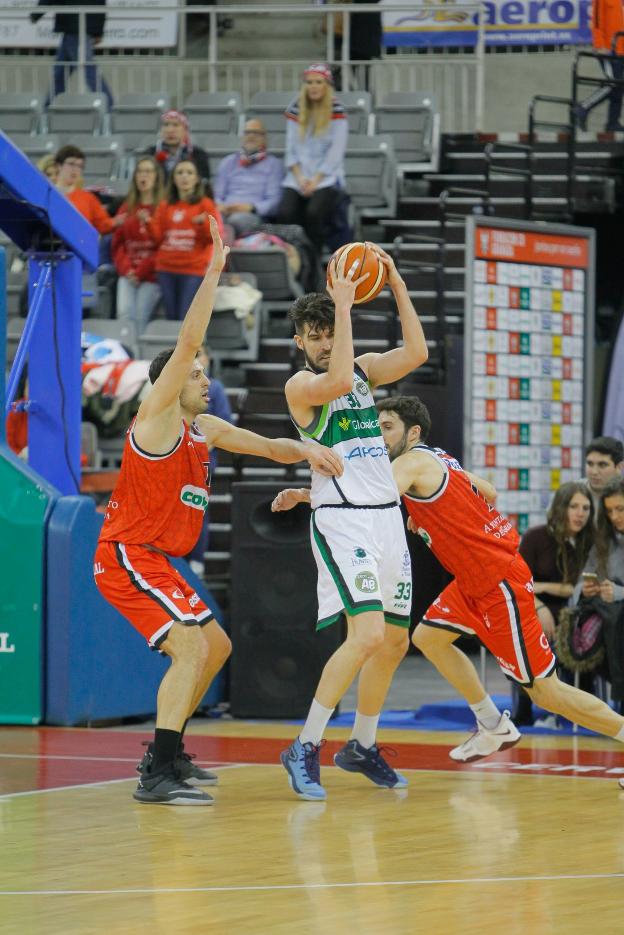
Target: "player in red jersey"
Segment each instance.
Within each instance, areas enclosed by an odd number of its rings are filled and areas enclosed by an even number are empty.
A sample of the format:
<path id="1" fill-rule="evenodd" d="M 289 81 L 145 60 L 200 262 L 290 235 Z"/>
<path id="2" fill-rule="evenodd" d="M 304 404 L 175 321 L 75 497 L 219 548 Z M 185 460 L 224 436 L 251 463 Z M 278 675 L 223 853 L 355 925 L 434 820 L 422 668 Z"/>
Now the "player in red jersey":
<path id="1" fill-rule="evenodd" d="M 514 745 L 521 737 L 506 711 L 502 715 L 487 694 L 470 659 L 453 644 L 463 634 L 475 635 L 494 655 L 506 676 L 520 683 L 539 706 L 624 743 L 624 719 L 596 697 L 559 681 L 555 669 L 556 662 L 536 613 L 532 575 L 517 550 L 519 537 L 508 519 L 493 507 L 496 492 L 490 483 L 464 470 L 450 454 L 424 445 L 431 425 L 428 410 L 417 397 L 395 396 L 378 403 L 380 425 L 393 465 L 394 477 L 409 514 L 408 529 L 419 534 L 455 579 L 442 591 L 414 632 L 413 642 L 467 701 L 477 718 L 477 732 L 449 754 L 454 760 L 469 762 Z"/>
<path id="2" fill-rule="evenodd" d="M 215 785 L 218 777 L 194 765 L 181 743 L 185 725 L 230 653 L 230 641 L 209 609 L 168 559 L 187 554 L 198 539 L 208 498 L 208 450 L 213 446 L 288 463 L 308 460 L 315 471 L 331 475 L 343 473 L 340 458 L 323 446 L 286 439 L 267 439 L 206 413 L 210 384 L 197 357 L 211 317 L 217 284 L 227 256 L 215 220 L 210 219 L 214 250 L 210 265 L 181 325 L 176 347 L 157 356 L 150 366 L 151 389 L 128 432 L 118 484 L 111 495 L 95 556 L 94 573 L 99 592 L 143 634 L 150 645 L 171 657 L 171 665 L 159 685 L 155 737 L 138 768 L 141 776 L 134 798 L 144 803 L 210 805 L 213 798 L 193 785 Z M 351 292 L 355 285 L 346 277 L 337 286 Z"/>

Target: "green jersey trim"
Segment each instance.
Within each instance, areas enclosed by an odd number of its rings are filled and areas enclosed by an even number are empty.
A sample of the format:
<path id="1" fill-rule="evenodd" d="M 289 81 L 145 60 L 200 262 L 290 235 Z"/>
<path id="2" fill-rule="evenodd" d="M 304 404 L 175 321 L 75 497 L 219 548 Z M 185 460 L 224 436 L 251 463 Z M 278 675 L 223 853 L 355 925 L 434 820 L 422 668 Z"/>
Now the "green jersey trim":
<path id="1" fill-rule="evenodd" d="M 298 423 L 294 422 L 301 434 L 308 438 L 314 438 L 318 440 L 318 436 L 324 432 L 328 417 L 329 407 L 330 403 L 327 403 L 322 406 L 315 426 L 311 431 L 307 431 L 301 427 Z"/>
<path id="2" fill-rule="evenodd" d="M 410 616 L 408 616 L 385 612 L 387 613 L 384 614 L 386 623 L 398 626 L 405 629 L 409 628 L 410 622 Z"/>

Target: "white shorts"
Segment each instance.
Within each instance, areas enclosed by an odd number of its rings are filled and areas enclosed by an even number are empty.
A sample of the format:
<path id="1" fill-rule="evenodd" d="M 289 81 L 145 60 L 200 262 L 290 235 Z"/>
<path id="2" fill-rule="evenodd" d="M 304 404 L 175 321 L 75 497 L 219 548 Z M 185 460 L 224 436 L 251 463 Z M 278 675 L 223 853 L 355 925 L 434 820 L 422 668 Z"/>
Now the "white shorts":
<path id="1" fill-rule="evenodd" d="M 407 628 L 410 622 L 411 596 L 411 565 L 401 509 L 397 506 L 379 509 L 323 507 L 312 512 L 311 525 L 312 546 L 318 569 L 318 617 L 317 630 L 334 623 L 344 611 L 352 616 L 369 611 L 384 612 L 386 622 Z"/>

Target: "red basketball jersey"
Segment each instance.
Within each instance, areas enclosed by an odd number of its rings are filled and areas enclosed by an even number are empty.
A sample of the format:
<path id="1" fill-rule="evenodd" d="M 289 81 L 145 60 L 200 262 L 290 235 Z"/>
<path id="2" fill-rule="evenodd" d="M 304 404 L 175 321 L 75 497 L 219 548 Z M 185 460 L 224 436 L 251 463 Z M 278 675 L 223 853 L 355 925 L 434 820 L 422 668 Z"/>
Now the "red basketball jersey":
<path id="1" fill-rule="evenodd" d="M 172 450 L 164 455 L 154 455 L 141 450 L 133 435 L 134 423 L 128 430 L 118 482 L 110 498 L 99 541 L 116 541 L 128 545 L 150 545 L 172 556 L 185 555 L 193 548 L 198 540 L 209 495 L 209 453 L 204 437 L 196 434 L 183 421 L 179 438 Z"/>
<path id="2" fill-rule="evenodd" d="M 476 598 L 483 596 L 503 580 L 518 548 L 519 536 L 508 519 L 487 502 L 463 471 L 458 461 L 440 449 L 419 446 L 414 450 L 426 452 L 444 467 L 445 475 L 439 490 L 430 497 L 421 499 L 405 493 L 404 501 L 408 511 L 418 528 L 419 533 L 445 568 L 453 575 L 464 593 Z"/>

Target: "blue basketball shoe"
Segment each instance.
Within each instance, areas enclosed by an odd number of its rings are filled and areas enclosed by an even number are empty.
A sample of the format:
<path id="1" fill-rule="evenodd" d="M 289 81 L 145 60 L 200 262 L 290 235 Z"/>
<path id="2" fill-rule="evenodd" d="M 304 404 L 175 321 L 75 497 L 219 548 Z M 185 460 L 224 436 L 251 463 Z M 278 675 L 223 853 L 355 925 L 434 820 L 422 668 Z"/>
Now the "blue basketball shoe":
<path id="1" fill-rule="evenodd" d="M 344 747 L 334 755 L 334 764 L 347 772 L 360 772 L 377 785 L 389 788 L 405 788 L 408 784 L 407 779 L 390 767 L 382 755 L 382 749 L 392 754 L 397 755 L 389 748 L 379 748 L 376 744 L 368 749 L 359 744 L 358 740 L 352 739 L 346 743 Z"/>
<path id="2" fill-rule="evenodd" d="M 326 798 L 326 791 L 320 784 L 320 744 L 317 746 L 310 742 L 303 744 L 297 737 L 289 748 L 283 751 L 280 756 L 281 761 L 288 774 L 289 783 L 293 791 L 303 799 L 311 801 L 318 801 Z"/>

